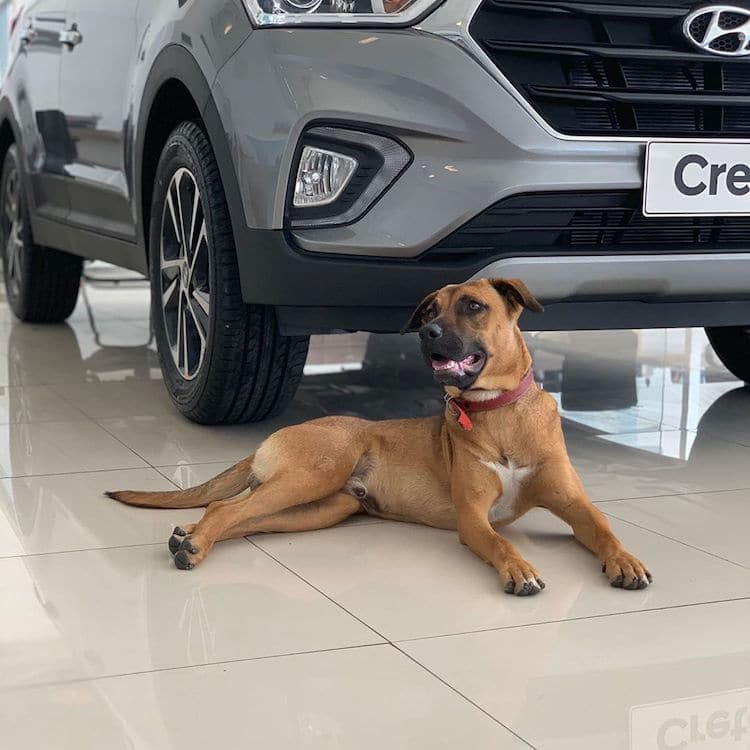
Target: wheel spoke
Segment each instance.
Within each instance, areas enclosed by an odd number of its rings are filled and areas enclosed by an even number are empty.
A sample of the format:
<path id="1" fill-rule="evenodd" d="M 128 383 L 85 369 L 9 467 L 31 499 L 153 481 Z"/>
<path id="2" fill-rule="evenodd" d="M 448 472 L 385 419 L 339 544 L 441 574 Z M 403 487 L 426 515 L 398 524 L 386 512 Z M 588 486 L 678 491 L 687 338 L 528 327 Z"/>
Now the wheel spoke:
<path id="1" fill-rule="evenodd" d="M 181 289 L 178 293 L 178 300 L 177 307 L 175 343 L 173 353 L 178 370 L 182 373 L 181 360 L 181 355 L 183 344 L 183 295 Z"/>
<path id="2" fill-rule="evenodd" d="M 199 369 L 202 364 L 205 353 L 207 340 L 207 334 L 206 327 L 208 323 L 208 317 L 203 322 L 200 311 L 196 311 L 195 306 L 189 298 L 188 300 L 188 307 L 198 335 L 200 348 L 199 349 L 196 365 L 196 369 Z"/>
<path id="3" fill-rule="evenodd" d="M 6 195 L 5 206 L 5 214 L 7 219 L 11 224 L 15 222 L 17 218 L 17 211 L 16 202 L 13 197 L 9 186 L 8 191 Z"/>
<path id="4" fill-rule="evenodd" d="M 183 302 L 181 316 L 183 333 L 182 331 L 182 349 L 183 373 L 184 376 L 188 376 L 190 373 L 189 348 L 189 344 L 187 327 L 188 319 L 187 305 Z"/>
<path id="5" fill-rule="evenodd" d="M 203 311 L 202 305 L 198 303 L 195 290 L 194 289 L 190 296 L 188 296 L 188 307 L 197 329 L 200 338 L 205 341 L 207 336 L 208 322 L 208 314 Z"/>
<path id="6" fill-rule="evenodd" d="M 15 246 L 16 240 L 14 234 L 14 226 L 10 227 L 8 240 L 6 244 L 6 256 L 7 272 L 9 279 L 15 279 L 17 274 L 16 264 L 17 266 L 18 254 Z"/>
<path id="7" fill-rule="evenodd" d="M 167 193 L 167 202 L 174 230 L 178 245 L 181 247 L 183 246 L 183 236 L 180 227 L 181 223 L 178 223 L 175 211 L 174 201 L 172 195 L 172 186 L 171 186 Z"/>
<path id="8" fill-rule="evenodd" d="M 192 295 L 195 301 L 202 311 L 208 318 L 210 311 L 210 294 L 204 290 L 198 289 L 192 289 Z"/>
<path id="9" fill-rule="evenodd" d="M 7 220 L 12 224 L 16 223 L 20 217 L 20 185 L 18 172 L 15 170 L 9 173 L 6 179 L 4 210 Z"/>
<path id="10" fill-rule="evenodd" d="M 185 228 L 184 215 L 182 203 L 182 197 L 181 184 L 185 172 L 179 171 L 177 174 L 175 182 L 175 191 L 177 198 L 177 211 L 179 218 L 180 233 L 179 234 L 180 241 L 183 247 L 182 251 L 183 255 L 186 251 L 189 240 L 185 235 Z"/>
<path id="11" fill-rule="evenodd" d="M 165 259 L 162 257 L 161 263 L 161 267 L 162 271 L 176 270 L 179 272 L 184 264 L 185 262 L 184 258 L 180 257 L 172 259 Z"/>
<path id="12" fill-rule="evenodd" d="M 189 277 L 191 282 L 192 282 L 198 257 L 199 257 L 201 248 L 205 247 L 206 254 L 208 252 L 207 233 L 205 218 L 202 223 L 199 235 L 195 245 L 192 251 L 192 257 L 190 263 L 190 270 Z"/>
<path id="13" fill-rule="evenodd" d="M 169 284 L 166 289 L 162 292 L 162 306 L 166 308 L 171 301 L 176 291 L 179 291 L 180 285 L 180 275 L 178 274 Z"/>
<path id="14" fill-rule="evenodd" d="M 14 257 L 14 277 L 20 280 L 23 248 L 23 243 L 20 237 L 16 237 L 13 245 Z"/>
<path id="15" fill-rule="evenodd" d="M 191 214 L 190 232 L 186 244 L 190 245 L 191 250 L 197 250 L 197 244 L 193 246 L 193 241 L 197 216 L 201 201 L 200 194 L 196 186 L 194 186 L 193 198 L 193 202 Z"/>

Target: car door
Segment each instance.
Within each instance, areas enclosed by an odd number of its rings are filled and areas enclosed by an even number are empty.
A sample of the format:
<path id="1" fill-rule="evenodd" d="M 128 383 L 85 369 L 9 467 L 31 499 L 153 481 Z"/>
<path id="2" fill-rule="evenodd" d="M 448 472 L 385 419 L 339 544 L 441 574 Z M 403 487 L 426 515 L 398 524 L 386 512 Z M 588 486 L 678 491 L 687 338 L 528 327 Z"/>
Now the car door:
<path id="1" fill-rule="evenodd" d="M 68 22 L 63 34 L 60 95 L 65 122 L 75 148 L 75 157 L 65 168 L 71 209 L 69 219 L 71 225 L 122 240 L 135 241 L 135 223 L 130 204 L 130 188 L 126 174 L 126 134 L 129 128 L 129 85 L 137 51 L 136 28 L 137 0 L 67 0 L 66 13 Z"/>
<path id="2" fill-rule="evenodd" d="M 21 145 L 30 191 L 30 199 L 35 218 L 63 221 L 68 217 L 69 208 L 65 176 L 65 166 L 73 157 L 73 147 L 60 110 L 60 69 L 63 49 L 60 36 L 66 25 L 64 0 L 30 0 L 18 22 L 14 37 L 14 56 L 11 70 L 3 85 L 14 106 L 21 135 Z"/>

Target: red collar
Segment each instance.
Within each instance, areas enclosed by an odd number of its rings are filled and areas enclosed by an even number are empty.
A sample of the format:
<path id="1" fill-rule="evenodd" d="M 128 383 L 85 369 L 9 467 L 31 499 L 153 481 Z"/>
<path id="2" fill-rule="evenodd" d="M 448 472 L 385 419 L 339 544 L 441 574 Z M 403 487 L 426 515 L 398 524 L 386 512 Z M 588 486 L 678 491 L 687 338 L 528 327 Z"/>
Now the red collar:
<path id="1" fill-rule="evenodd" d="M 530 388 L 534 382 L 533 372 L 531 368 L 524 376 L 516 388 L 502 393 L 494 398 L 480 401 L 461 399 L 446 395 L 445 399 L 448 410 L 456 417 L 459 425 L 466 431 L 470 431 L 474 428 L 469 414 L 473 412 L 489 411 L 512 404 L 521 398 Z"/>

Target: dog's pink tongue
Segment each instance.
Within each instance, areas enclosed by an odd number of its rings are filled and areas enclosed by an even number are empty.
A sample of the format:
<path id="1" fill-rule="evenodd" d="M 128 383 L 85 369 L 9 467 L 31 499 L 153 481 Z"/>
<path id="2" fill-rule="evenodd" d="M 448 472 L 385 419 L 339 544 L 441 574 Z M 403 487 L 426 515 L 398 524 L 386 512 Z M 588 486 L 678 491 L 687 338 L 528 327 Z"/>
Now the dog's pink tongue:
<path id="1" fill-rule="evenodd" d="M 431 364 L 434 370 L 438 371 L 442 371 L 456 368 L 458 365 L 458 363 L 452 360 L 437 360 L 433 359 Z"/>
<path id="2" fill-rule="evenodd" d="M 435 371 L 441 371 L 454 370 L 462 374 L 464 371 L 465 367 L 471 363 L 473 359 L 473 354 L 460 361 L 448 360 L 432 360 L 432 366 Z"/>

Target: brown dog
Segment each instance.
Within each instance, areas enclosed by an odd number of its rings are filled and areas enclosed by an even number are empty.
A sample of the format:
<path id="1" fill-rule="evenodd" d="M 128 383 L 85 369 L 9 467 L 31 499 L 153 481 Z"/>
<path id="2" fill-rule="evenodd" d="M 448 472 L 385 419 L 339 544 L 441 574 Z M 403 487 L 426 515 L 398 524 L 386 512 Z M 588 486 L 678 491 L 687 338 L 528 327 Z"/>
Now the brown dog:
<path id="1" fill-rule="evenodd" d="M 264 441 L 256 453 L 201 486 L 183 491 L 151 493 L 124 491 L 107 494 L 129 505 L 166 508 L 208 507 L 200 523 L 175 531 L 168 543 L 178 569 L 191 569 L 203 560 L 216 541 L 263 532 L 289 532 L 327 528 L 356 513 L 456 530 L 461 541 L 498 571 L 505 592 L 523 596 L 537 593 L 545 586 L 535 568 L 523 559 L 517 549 L 497 533 L 491 523 L 508 524 L 534 507 L 546 508 L 571 526 L 577 539 L 596 555 L 613 586 L 631 589 L 645 588 L 652 579 L 644 565 L 625 550 L 602 513 L 590 502 L 568 457 L 555 401 L 532 382 L 530 356 L 516 322 L 524 308 L 540 312 L 543 308 L 520 280 L 490 279 L 449 286 L 429 295 L 418 307 L 405 331 L 420 331 L 423 354 L 446 392 L 446 413 L 442 417 L 374 422 L 348 417 L 323 418 L 279 430 Z"/>

